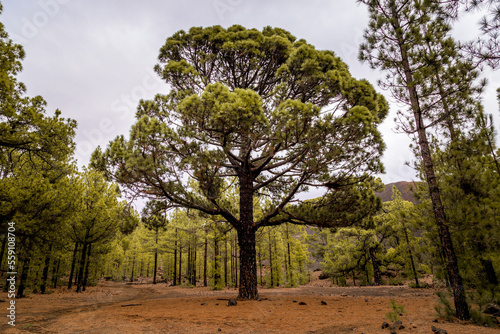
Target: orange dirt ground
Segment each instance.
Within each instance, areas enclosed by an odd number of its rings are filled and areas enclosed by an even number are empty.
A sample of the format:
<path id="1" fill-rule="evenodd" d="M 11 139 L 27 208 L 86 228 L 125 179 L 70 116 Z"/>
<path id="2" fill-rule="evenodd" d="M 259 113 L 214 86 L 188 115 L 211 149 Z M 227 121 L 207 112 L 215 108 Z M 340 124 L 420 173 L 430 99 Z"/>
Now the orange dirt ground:
<path id="1" fill-rule="evenodd" d="M 404 305 L 406 312 L 401 318 L 405 328 L 396 333 L 432 333 L 431 326 L 445 329 L 449 334 L 482 333 L 499 333 L 500 330 L 476 326 L 465 322 L 457 323 L 433 323 L 436 316 L 434 309 L 437 300 L 434 289 L 411 289 L 407 287 L 384 286 L 378 287 L 332 287 L 329 282 L 314 279 L 309 285 L 293 288 L 260 289 L 261 301 L 238 301 L 237 306 L 227 307 L 227 301 L 237 296 L 237 290 L 212 291 L 206 288 L 190 288 L 168 287 L 164 284 L 133 284 L 103 282 L 80 294 L 61 288 L 48 295 L 33 294 L 16 302 L 16 327 L 8 325 L 7 311 L 8 303 L 5 293 L 0 295 L 0 299 L 6 299 L 0 306 L 4 315 L 0 328 L 1 333 L 187 333 L 390 333 L 389 329 L 381 330 L 381 324 L 385 321 L 389 322 L 385 315 L 390 311 L 390 300 L 394 299 L 399 304 Z M 307 305 L 298 305 L 303 301 Z M 327 302 L 322 306 L 321 301 Z"/>

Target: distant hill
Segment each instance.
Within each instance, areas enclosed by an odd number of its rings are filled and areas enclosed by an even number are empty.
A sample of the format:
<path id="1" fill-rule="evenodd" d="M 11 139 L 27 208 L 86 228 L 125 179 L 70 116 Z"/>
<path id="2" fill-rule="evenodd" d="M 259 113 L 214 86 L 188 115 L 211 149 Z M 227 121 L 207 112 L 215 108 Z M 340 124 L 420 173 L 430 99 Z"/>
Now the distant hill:
<path id="1" fill-rule="evenodd" d="M 400 181 L 400 182 L 391 183 L 385 185 L 385 190 L 382 192 L 376 193 L 377 196 L 381 198 L 383 202 L 392 201 L 392 189 L 394 184 L 401 194 L 403 199 L 411 202 L 417 205 L 419 202 L 413 193 L 415 186 L 415 182 Z"/>

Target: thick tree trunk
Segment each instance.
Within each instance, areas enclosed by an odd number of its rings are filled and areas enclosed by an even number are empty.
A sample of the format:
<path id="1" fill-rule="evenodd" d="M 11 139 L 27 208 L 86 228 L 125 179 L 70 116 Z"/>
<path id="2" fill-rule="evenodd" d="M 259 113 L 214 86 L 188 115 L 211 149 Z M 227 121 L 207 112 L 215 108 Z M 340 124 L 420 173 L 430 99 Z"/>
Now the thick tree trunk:
<path id="1" fill-rule="evenodd" d="M 440 195 L 440 191 L 435 174 L 433 161 L 420 106 L 417 89 L 414 84 L 413 75 L 408 56 L 407 49 L 400 24 L 398 14 L 395 7 L 391 8 L 394 28 L 400 49 L 402 63 L 401 62 L 408 91 L 418 137 L 418 143 L 420 147 L 420 152 L 424 166 L 424 170 L 437 226 L 442 248 L 445 254 L 447 262 L 447 269 L 453 293 L 457 317 L 462 320 L 468 320 L 470 316 L 466 298 L 465 291 L 459 271 L 458 262 L 453 245 Z"/>
<path id="2" fill-rule="evenodd" d="M 71 289 L 72 287 L 73 278 L 75 271 L 76 260 L 77 256 L 78 248 L 78 242 L 75 243 L 75 244 L 72 261 L 70 274 L 68 284 L 68 289 Z"/>
<path id="3" fill-rule="evenodd" d="M 238 230 L 238 238 L 240 250 L 240 277 L 239 294 L 238 298 L 245 299 L 258 299 L 257 280 L 256 255 L 256 241 L 255 230 L 252 228 L 247 228 Z"/>

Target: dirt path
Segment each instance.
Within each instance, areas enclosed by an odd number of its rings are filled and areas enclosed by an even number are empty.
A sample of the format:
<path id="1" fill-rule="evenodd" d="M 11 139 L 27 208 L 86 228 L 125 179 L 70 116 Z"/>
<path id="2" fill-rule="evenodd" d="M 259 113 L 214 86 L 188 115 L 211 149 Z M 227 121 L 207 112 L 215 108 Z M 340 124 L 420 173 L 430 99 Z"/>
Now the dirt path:
<path id="1" fill-rule="evenodd" d="M 386 319 L 391 299 L 405 306 L 406 313 L 401 318 L 405 327 L 397 333 L 431 333 L 431 325 L 446 329 L 450 334 L 473 333 L 500 333 L 497 329 L 485 328 L 463 323 L 434 323 L 435 315 L 434 307 L 436 298 L 432 289 L 411 289 L 404 287 L 353 287 L 307 286 L 295 288 L 260 289 L 262 301 L 238 301 L 238 306 L 228 307 L 227 300 L 237 295 L 237 290 L 212 291 L 206 288 L 180 288 L 157 284 L 127 285 L 123 283 L 104 283 L 79 294 L 61 289 L 49 295 L 32 295 L 17 302 L 16 327 L 9 326 L 6 319 L 0 325 L 0 332 L 7 333 L 236 333 L 389 333 L 389 329 L 382 330 L 381 325 Z"/>

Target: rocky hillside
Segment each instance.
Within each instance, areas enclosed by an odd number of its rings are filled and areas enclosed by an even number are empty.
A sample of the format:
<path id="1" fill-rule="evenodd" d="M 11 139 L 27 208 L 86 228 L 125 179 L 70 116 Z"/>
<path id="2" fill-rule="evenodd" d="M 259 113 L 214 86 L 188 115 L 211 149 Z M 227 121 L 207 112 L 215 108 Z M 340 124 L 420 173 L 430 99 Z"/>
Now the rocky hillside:
<path id="1" fill-rule="evenodd" d="M 395 184 L 396 187 L 402 195 L 402 198 L 415 204 L 419 203 L 418 202 L 413 193 L 415 186 L 415 182 L 400 181 L 400 182 L 391 183 L 385 185 L 385 190 L 382 192 L 376 194 L 381 198 L 383 202 L 390 201 L 392 200 L 392 189 Z"/>

